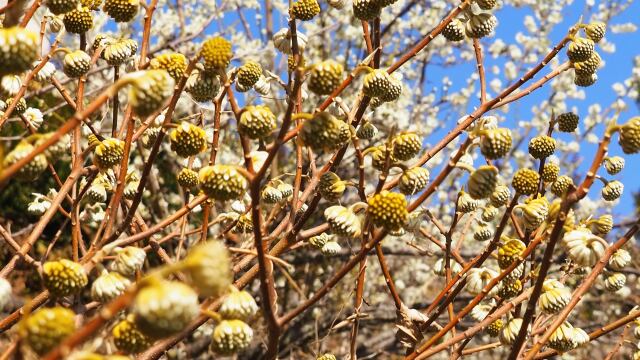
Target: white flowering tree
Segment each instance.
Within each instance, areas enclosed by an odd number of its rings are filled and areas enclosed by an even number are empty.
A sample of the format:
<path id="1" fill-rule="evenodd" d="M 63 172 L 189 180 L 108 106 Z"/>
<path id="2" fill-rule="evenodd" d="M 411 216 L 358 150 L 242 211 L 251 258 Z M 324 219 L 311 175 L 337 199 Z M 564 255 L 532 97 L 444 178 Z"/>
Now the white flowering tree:
<path id="1" fill-rule="evenodd" d="M 638 4 L 631 1 L 503 1 L 331 0 L 265 1 L 9 0 L 1 9 L 4 24 L 0 31 L 0 228 L 2 264 L 0 271 L 1 358 L 86 359 L 179 359 L 224 357 L 277 359 L 436 358 L 521 359 L 562 358 L 640 358 L 632 337 L 640 338 L 635 237 L 640 225 L 633 201 L 640 148 L 640 118 L 636 107 L 640 89 L 640 65 L 635 38 Z"/>

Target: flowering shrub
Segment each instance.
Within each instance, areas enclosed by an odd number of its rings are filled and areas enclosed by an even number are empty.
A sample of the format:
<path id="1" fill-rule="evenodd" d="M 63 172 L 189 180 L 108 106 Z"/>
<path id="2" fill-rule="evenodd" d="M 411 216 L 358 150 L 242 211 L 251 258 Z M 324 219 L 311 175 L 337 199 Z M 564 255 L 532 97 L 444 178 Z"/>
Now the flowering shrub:
<path id="1" fill-rule="evenodd" d="M 635 11 L 628 3 L 586 1 L 589 15 L 572 24 L 562 16 L 572 1 L 544 2 L 465 0 L 454 5 L 440 1 L 390 0 L 204 1 L 124 0 L 12 0 L 2 9 L 3 26 L 0 30 L 0 227 L 1 247 L 0 294 L 2 358 L 138 359 L 243 358 L 458 358 L 535 359 L 555 356 L 611 358 L 617 354 L 640 359 L 640 350 L 627 344 L 640 333 L 633 240 L 640 220 L 623 212 L 633 207 L 622 177 L 640 153 L 640 117 L 635 117 L 625 101 L 638 99 L 638 57 L 630 77 L 616 70 L 615 101 L 607 107 L 591 92 L 615 47 L 606 35 L 635 31 L 635 24 L 615 24 L 614 17 Z M 530 11 L 511 44 L 496 35 L 506 8 Z M 511 109 L 521 104 L 531 108 L 532 118 L 523 121 Z M 588 103 L 586 111 L 570 105 L 578 99 Z M 474 63 L 473 69 L 462 75 L 465 62 Z"/>

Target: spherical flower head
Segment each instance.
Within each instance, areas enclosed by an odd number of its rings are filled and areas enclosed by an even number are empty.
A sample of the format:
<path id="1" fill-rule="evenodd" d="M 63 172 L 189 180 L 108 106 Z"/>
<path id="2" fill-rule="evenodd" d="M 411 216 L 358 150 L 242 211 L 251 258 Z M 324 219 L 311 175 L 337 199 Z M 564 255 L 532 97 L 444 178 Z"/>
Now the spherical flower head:
<path id="1" fill-rule="evenodd" d="M 177 82 L 182 77 L 186 70 L 188 65 L 186 57 L 182 54 L 178 53 L 166 53 L 157 56 L 151 60 L 149 64 L 151 69 L 159 69 L 167 71 L 172 78 Z"/>
<path id="2" fill-rule="evenodd" d="M 131 285 L 131 281 L 119 273 L 115 272 L 109 272 L 105 270 L 93 283 L 91 289 L 91 295 L 93 300 L 106 303 L 112 300 L 120 295 Z"/>
<path id="3" fill-rule="evenodd" d="M 39 355 L 44 355 L 61 343 L 61 341 L 73 333 L 76 329 L 74 312 L 61 306 L 57 306 L 50 308 L 43 308 L 35 311 L 27 316 L 20 325 L 19 333 L 29 347 Z"/>
<path id="4" fill-rule="evenodd" d="M 354 238 L 361 236 L 361 224 L 360 219 L 351 209 L 338 205 L 337 205 L 326 208 L 324 212 L 324 216 L 329 224 L 331 229 L 334 234 L 347 237 Z"/>
<path id="5" fill-rule="evenodd" d="M 550 156 L 554 153 L 556 145 L 556 141 L 552 137 L 544 135 L 540 135 L 542 136 L 537 136 L 531 139 L 529 143 L 529 152 L 533 157 L 537 159 L 541 159 L 546 158 Z"/>
<path id="6" fill-rule="evenodd" d="M 257 83 L 260 78 L 262 74 L 262 67 L 258 62 L 254 61 L 248 61 L 239 68 L 237 74 L 237 79 L 238 83 L 244 86 L 249 87 L 253 87 Z"/>
<path id="7" fill-rule="evenodd" d="M 200 311 L 198 297 L 195 291 L 185 284 L 175 281 L 161 280 L 153 279 L 137 293 L 132 306 L 132 312 L 135 316 L 135 324 L 142 333 L 154 339 L 166 337 L 176 333 L 183 329 L 192 321 L 196 318 Z"/>
<path id="8" fill-rule="evenodd" d="M 556 280 L 552 279 L 544 281 L 542 292 L 538 301 L 538 305 L 545 313 L 552 314 L 559 312 L 568 304 L 571 299 L 571 291 L 562 284 Z"/>
<path id="9" fill-rule="evenodd" d="M 204 193 L 211 198 L 216 200 L 223 201 L 231 200 L 239 198 L 245 192 L 247 185 L 247 179 L 233 166 L 216 164 L 216 165 L 204 167 L 199 171 L 199 182 Z"/>
<path id="10" fill-rule="evenodd" d="M 222 242 L 216 241 L 208 241 L 191 248 L 183 262 L 184 268 L 188 274 L 194 287 L 202 294 L 206 296 L 219 296 L 227 290 L 232 281 L 231 263 L 228 251 Z"/>
<path id="11" fill-rule="evenodd" d="M 136 273 L 136 272 L 141 270 L 146 258 L 146 252 L 142 249 L 137 247 L 129 246 L 128 247 L 115 249 L 116 256 L 110 266 L 110 269 L 128 277 L 133 277 Z"/>
<path id="12" fill-rule="evenodd" d="M 114 138 L 106 138 L 98 143 L 94 150 L 94 161 L 97 166 L 101 169 L 108 169 L 114 166 L 119 165 L 123 158 L 124 154 L 124 142 L 118 139 Z"/>
<path id="13" fill-rule="evenodd" d="M 493 322 L 487 326 L 486 331 L 491 337 L 495 337 L 499 335 L 504 325 L 504 322 L 500 319 L 498 319 Z"/>
<path id="14" fill-rule="evenodd" d="M 287 56 L 287 63 L 288 69 L 290 72 L 294 72 L 296 70 L 297 66 L 295 62 L 295 57 L 291 54 Z M 299 67 L 304 68 L 306 65 L 306 59 L 301 55 L 300 54 Z"/>
<path id="15" fill-rule="evenodd" d="M 529 195 L 533 194 L 537 191 L 540 178 L 538 172 L 531 169 L 525 169 L 519 169 L 514 175 L 512 181 L 512 185 L 516 192 L 520 194 Z"/>
<path id="16" fill-rule="evenodd" d="M 47 27 L 49 31 L 56 34 L 60 32 L 62 30 L 63 24 L 62 18 L 59 16 L 52 16 L 49 21 Z"/>
<path id="17" fill-rule="evenodd" d="M 573 185 L 573 181 L 571 177 L 564 175 L 558 177 L 551 187 L 551 191 L 557 196 L 559 197 L 563 196 L 566 191 Z"/>
<path id="18" fill-rule="evenodd" d="M 346 188 L 346 182 L 342 181 L 338 175 L 330 171 L 322 174 L 322 175 L 318 184 L 318 191 L 322 197 L 328 201 L 334 202 L 339 200 L 343 194 Z"/>
<path id="19" fill-rule="evenodd" d="M 501 269 L 505 269 L 509 267 L 513 262 L 517 261 L 523 252 L 526 248 L 526 245 L 521 241 L 517 239 L 510 239 L 503 245 L 498 249 L 498 263 Z"/>
<path id="20" fill-rule="evenodd" d="M 594 235 L 586 227 L 580 227 L 576 229 L 565 233 L 562 240 L 562 243 L 571 260 L 581 266 L 588 267 L 594 266 L 599 259 L 603 256 L 606 248 L 605 241 Z"/>
<path id="21" fill-rule="evenodd" d="M 141 352 L 147 349 L 152 344 L 152 340 L 138 329 L 135 324 L 133 316 L 129 315 L 123 320 L 117 323 L 112 330 L 112 334 L 115 346 L 119 350 L 127 354 L 133 354 Z"/>
<path id="22" fill-rule="evenodd" d="M 11 74 L 18 74 L 31 68 L 31 64 L 39 58 L 39 38 L 36 33 L 21 27 L 0 28 L 0 76 Z"/>
<path id="23" fill-rule="evenodd" d="M 84 198 L 88 199 L 89 203 L 98 203 L 105 202 L 107 198 L 107 188 L 105 183 L 101 181 L 96 181 L 95 179 L 85 193 Z"/>
<path id="24" fill-rule="evenodd" d="M 174 82 L 173 78 L 164 70 L 147 70 L 134 75 L 131 81 L 131 85 L 128 98 L 134 113 L 140 117 L 147 117 L 158 111 L 171 96 L 173 92 Z"/>
<path id="25" fill-rule="evenodd" d="M 171 149 L 176 152 L 176 154 L 182 157 L 187 157 L 194 156 L 206 150 L 207 146 L 206 132 L 201 128 L 186 121 L 184 121 L 170 133 Z"/>
<path id="26" fill-rule="evenodd" d="M 253 331 L 250 326 L 240 320 L 223 320 L 214 329 L 212 337 L 212 343 L 211 347 L 214 352 L 221 355 L 231 355 L 247 348 L 253 338 Z"/>
<path id="27" fill-rule="evenodd" d="M 608 265 L 609 268 L 615 271 L 619 271 L 623 270 L 626 266 L 630 264 L 632 259 L 630 254 L 627 250 L 623 249 L 617 249 L 612 255 L 609 260 Z"/>
<path id="28" fill-rule="evenodd" d="M 506 323 L 500 333 L 499 338 L 500 342 L 504 345 L 508 345 L 512 344 L 515 340 L 517 336 L 520 331 L 523 321 L 521 318 L 512 318 Z"/>
<path id="29" fill-rule="evenodd" d="M 493 234 L 494 235 L 492 230 L 487 224 L 483 223 L 479 223 L 479 225 L 475 228 L 474 235 L 474 240 L 482 242 L 487 241 L 493 238 Z"/>
<path id="30" fill-rule="evenodd" d="M 12 98 L 17 94 L 22 86 L 22 81 L 20 76 L 16 75 L 6 75 L 1 77 L 0 82 L 1 93 L 6 95 Z"/>
<path id="31" fill-rule="evenodd" d="M 612 157 L 605 157 L 603 164 L 608 174 L 613 175 L 617 174 L 623 170 L 625 165 L 625 159 L 619 156 L 614 156 Z"/>
<path id="32" fill-rule="evenodd" d="M 506 185 L 500 184 L 496 186 L 496 187 L 490 196 L 490 203 L 495 207 L 500 207 L 506 204 L 511 196 L 511 191 Z"/>
<path id="33" fill-rule="evenodd" d="M 303 21 L 307 21 L 312 19 L 320 13 L 320 7 L 317 0 L 298 0 L 292 4 L 289 10 L 289 13 L 292 18 L 298 19 Z"/>
<path id="34" fill-rule="evenodd" d="M 391 86 L 391 77 L 388 72 L 384 69 L 373 69 L 364 77 L 363 84 L 363 92 L 366 96 L 373 97 L 383 97 L 389 90 Z"/>
<path id="35" fill-rule="evenodd" d="M 357 128 L 356 135 L 359 139 L 368 140 L 373 138 L 378 134 L 378 130 L 376 126 L 372 123 L 368 121 L 365 121 Z"/>
<path id="36" fill-rule="evenodd" d="M 512 139 L 511 130 L 507 128 L 499 128 L 495 129 L 482 130 L 480 144 L 481 153 L 487 158 L 493 160 L 503 157 L 511 150 L 512 144 Z"/>
<path id="37" fill-rule="evenodd" d="M 407 206 L 407 202 L 404 195 L 386 191 L 380 193 L 373 196 L 368 202 L 367 213 L 374 225 L 381 227 L 387 230 L 396 230 L 406 224 L 408 216 Z"/>
<path id="38" fill-rule="evenodd" d="M 127 174 L 125 182 L 125 186 L 123 191 L 123 195 L 125 199 L 129 200 L 133 200 L 138 192 L 138 188 L 140 184 L 140 180 L 137 173 L 132 171 Z"/>
<path id="39" fill-rule="evenodd" d="M 260 105 L 256 106 L 246 106 L 241 114 L 239 123 L 238 124 L 238 131 L 252 139 L 262 139 L 270 135 L 272 131 L 276 128 L 276 117 L 267 106 Z"/>
<path id="40" fill-rule="evenodd" d="M 542 177 L 543 181 L 547 183 L 552 183 L 556 181 L 558 177 L 560 168 L 558 164 L 554 163 L 546 163 L 543 168 Z"/>
<path id="41" fill-rule="evenodd" d="M 588 77 L 589 76 L 596 73 L 600 66 L 601 66 L 602 60 L 599 54 L 595 50 L 589 59 L 579 62 L 574 62 L 573 65 L 576 76 Z"/>
<path id="42" fill-rule="evenodd" d="M 346 143 L 351 137 L 351 131 L 349 125 L 343 121 L 338 119 L 327 112 L 320 112 L 313 115 L 313 119 L 305 120 L 300 130 L 299 135 L 302 141 L 305 145 L 309 146 L 315 150 L 332 150 L 340 147 Z"/>
<path id="43" fill-rule="evenodd" d="M 318 234 L 320 235 L 313 236 L 308 239 L 309 244 L 317 248 L 321 249 L 327 242 L 331 240 L 332 237 L 326 233 L 322 232 L 324 233 Z"/>
<path id="44" fill-rule="evenodd" d="M 250 212 L 249 214 L 243 214 L 238 217 L 237 222 L 236 224 L 232 230 L 233 233 L 246 234 L 251 233 L 253 230 L 253 224 Z"/>
<path id="45" fill-rule="evenodd" d="M 540 197 L 528 200 L 526 204 L 518 206 L 522 211 L 523 224 L 526 230 L 534 230 L 540 226 L 546 219 L 548 215 L 549 211 L 549 204 L 548 200 L 544 197 Z"/>
<path id="46" fill-rule="evenodd" d="M 401 161 L 405 161 L 410 159 L 417 155 L 421 149 L 422 143 L 421 139 L 417 134 L 413 133 L 406 133 L 397 135 L 394 139 L 392 143 L 393 147 L 393 157 Z"/>
<path id="47" fill-rule="evenodd" d="M 32 181 L 36 179 L 46 170 L 48 162 L 45 155 L 39 154 L 30 161 L 16 173 L 16 179 L 20 181 Z M 8 167 L 24 158 L 34 150 L 34 146 L 25 141 L 21 141 L 18 145 L 5 156 L 2 162 L 3 167 Z"/>
<path id="48" fill-rule="evenodd" d="M 594 84 L 598 80 L 598 76 L 594 73 L 595 74 L 583 75 L 576 74 L 574 78 L 574 84 L 580 87 L 588 87 Z"/>
<path id="49" fill-rule="evenodd" d="M 491 205 L 486 205 L 482 210 L 481 217 L 482 221 L 486 221 L 487 222 L 491 221 L 497 216 L 499 212 L 497 208 Z"/>
<path id="50" fill-rule="evenodd" d="M 473 198 L 469 194 L 464 191 L 460 191 L 457 202 L 457 211 L 463 213 L 469 213 L 474 211 L 481 205 L 480 201 Z"/>
<path id="51" fill-rule="evenodd" d="M 139 10 L 140 4 L 139 0 L 105 0 L 105 5 L 104 3 L 103 9 L 107 14 L 117 22 L 128 22 L 134 19 L 137 14 Z"/>
<path id="52" fill-rule="evenodd" d="M 594 51 L 595 47 L 594 41 L 590 39 L 577 36 L 567 47 L 567 56 L 572 62 L 576 62 L 585 61 L 589 59 Z"/>
<path id="53" fill-rule="evenodd" d="M 509 299 L 514 297 L 518 295 L 522 289 L 522 284 L 520 279 L 515 279 L 509 278 L 511 279 L 505 279 L 500 282 L 500 286 L 498 290 L 498 296 L 504 299 Z"/>
<path id="54" fill-rule="evenodd" d="M 496 187 L 498 182 L 498 170 L 495 166 L 487 165 L 482 165 L 470 174 L 467 186 L 467 189 L 470 196 L 475 199 L 483 199 L 488 197 L 492 194 Z"/>
<path id="55" fill-rule="evenodd" d="M 63 259 L 58 261 L 52 261 L 46 262 L 43 266 L 43 275 L 44 285 L 51 294 L 58 297 L 63 297 L 78 293 L 88 284 L 88 280 L 86 272 L 83 266 L 80 264 L 67 259 Z"/>
<path id="56" fill-rule="evenodd" d="M 574 341 L 574 336 L 575 332 L 573 327 L 569 322 L 565 321 L 556 329 L 552 332 L 548 343 L 549 347 L 561 353 L 574 349 L 576 347 L 576 343 Z"/>
<path id="57" fill-rule="evenodd" d="M 42 83 L 50 81 L 51 78 L 56 71 L 56 67 L 51 62 L 47 62 L 35 75 L 35 80 Z M 34 61 L 32 65 L 34 68 L 40 64 L 40 61 Z"/>
<path id="58" fill-rule="evenodd" d="M 284 199 L 288 198 L 293 195 L 293 186 L 287 183 L 282 183 L 284 182 L 277 184 L 276 188 L 281 192 Z"/>
<path id="59" fill-rule="evenodd" d="M 86 74 L 89 70 L 91 65 L 91 57 L 85 52 L 81 50 L 76 50 L 65 55 L 63 62 L 63 70 L 66 75 L 73 78 L 77 78 L 82 76 Z"/>
<path id="60" fill-rule="evenodd" d="M 24 98 L 20 98 L 14 108 L 14 113 L 17 115 L 23 115 L 27 108 L 26 100 Z M 13 103 L 14 99 L 15 98 L 8 98 L 5 102 L 7 107 L 8 107 Z"/>
<path id="61" fill-rule="evenodd" d="M 277 49 L 281 52 L 288 55 L 292 54 L 292 47 L 291 33 L 289 28 L 285 27 L 274 34 L 272 39 L 275 47 Z M 304 35 L 298 28 L 297 35 L 297 40 L 299 52 L 303 53 L 307 43 L 308 39 L 306 35 Z"/>
<path id="62" fill-rule="evenodd" d="M 104 49 L 101 54 L 101 57 L 106 60 L 109 64 L 113 66 L 117 66 L 123 64 L 130 58 L 136 54 L 138 45 L 136 41 L 132 39 L 112 39 L 103 41 Z M 154 66 L 150 68 L 155 69 Z"/>
<path id="63" fill-rule="evenodd" d="M 598 219 L 590 221 L 591 229 L 595 234 L 605 235 L 611 231 L 613 227 L 613 218 L 611 214 L 606 214 L 599 217 Z"/>
<path id="64" fill-rule="evenodd" d="M 579 116 L 572 112 L 568 112 L 558 115 L 556 120 L 558 124 L 558 129 L 562 132 L 574 132 L 577 128 L 579 121 Z"/>
<path id="65" fill-rule="evenodd" d="M 475 295 L 480 294 L 483 290 L 489 283 L 492 279 L 496 278 L 499 274 L 495 271 L 491 269 L 487 268 L 472 268 L 468 273 L 467 279 L 467 283 L 465 288 L 470 294 Z M 495 287 L 490 291 L 490 296 L 492 296 L 498 291 Z"/>
<path id="66" fill-rule="evenodd" d="M 220 87 L 220 81 L 216 75 L 196 69 L 190 74 L 185 87 L 185 91 L 189 93 L 194 100 L 198 102 L 202 102 L 211 101 L 216 95 Z"/>
<path id="67" fill-rule="evenodd" d="M 640 117 L 634 117 L 625 124 L 620 127 L 619 132 L 619 144 L 625 154 L 632 154 L 640 152 Z"/>
<path id="68" fill-rule="evenodd" d="M 64 15 L 63 20 L 64 25 L 67 32 L 77 34 L 81 34 L 85 33 L 90 30 L 93 26 L 93 16 L 90 9 L 84 7 L 81 7 L 69 12 Z"/>
<path id="69" fill-rule="evenodd" d="M 76 9 L 80 1 L 76 0 L 46 0 L 45 4 L 51 13 L 55 15 L 59 15 L 64 14 L 73 10 Z"/>
<path id="70" fill-rule="evenodd" d="M 402 93 L 403 89 L 402 77 L 399 73 L 394 73 L 389 76 L 389 83 L 387 88 L 385 92 L 381 94 L 378 98 L 374 98 L 379 99 L 385 102 L 390 102 L 394 101 L 398 99 Z"/>
<path id="71" fill-rule="evenodd" d="M 593 41 L 593 42 L 597 43 L 601 41 L 605 35 L 606 31 L 606 24 L 602 22 L 591 22 L 586 26 L 585 30 L 587 37 Z"/>
<path id="72" fill-rule="evenodd" d="M 626 283 L 626 277 L 623 273 L 617 272 L 610 272 L 604 274 L 604 279 L 603 283 L 605 290 L 611 292 L 615 292 L 623 288 Z"/>
<path id="73" fill-rule="evenodd" d="M 439 258 L 436 262 L 433 267 L 433 271 L 435 275 L 441 276 L 445 276 L 446 274 L 446 266 L 445 262 L 443 258 Z M 460 272 L 462 270 L 462 266 L 454 260 L 450 260 L 450 264 L 451 272 L 452 274 L 456 274 Z"/>
<path id="74" fill-rule="evenodd" d="M 442 32 L 442 35 L 448 40 L 453 42 L 457 42 L 465 39 L 465 24 L 459 19 L 455 18 L 449 23 L 445 27 Z"/>
<path id="75" fill-rule="evenodd" d="M 465 28 L 466 35 L 471 38 L 480 38 L 488 36 L 492 33 L 497 25 L 497 18 L 492 14 L 487 12 L 485 13 L 480 13 L 476 15 L 472 15 L 470 19 L 467 22 Z"/>
<path id="76" fill-rule="evenodd" d="M 259 308 L 255 300 L 248 292 L 243 290 L 241 291 L 237 290 L 233 291 L 225 297 L 219 309 L 218 313 L 225 319 L 236 319 L 246 321 L 250 319 L 258 312 Z"/>
<path id="77" fill-rule="evenodd" d="M 381 11 L 381 7 L 378 0 L 354 0 L 352 3 L 354 16 L 360 20 L 365 21 L 372 20 L 380 16 Z"/>
<path id="78" fill-rule="evenodd" d="M 424 168 L 420 167 L 416 167 L 404 171 L 400 179 L 399 185 L 399 189 L 403 194 L 412 195 L 417 193 L 425 188 L 428 183 L 430 178 L 430 174 L 428 170 Z"/>
<path id="79" fill-rule="evenodd" d="M 224 70 L 228 66 L 233 55 L 231 43 L 222 37 L 214 37 L 206 40 L 202 45 L 200 52 L 201 55 L 204 60 L 205 67 L 210 70 Z"/>
<path id="80" fill-rule="evenodd" d="M 283 200 L 282 192 L 280 191 L 275 187 L 267 185 L 262 191 L 261 194 L 261 199 L 266 203 L 270 204 L 274 204 L 278 203 Z"/>
<path id="81" fill-rule="evenodd" d="M 608 182 L 603 188 L 601 192 L 602 198 L 607 201 L 614 201 L 618 199 L 622 195 L 624 188 L 623 183 L 617 180 L 613 180 Z"/>
<path id="82" fill-rule="evenodd" d="M 308 80 L 308 86 L 309 90 L 319 95 L 329 95 L 341 84 L 344 70 L 343 66 L 335 61 L 330 59 L 314 65 L 311 68 Z"/>
<path id="83" fill-rule="evenodd" d="M 27 121 L 28 121 L 30 125 L 37 129 L 43 124 L 44 117 L 41 111 L 36 108 L 30 107 L 25 110 L 26 111 L 22 114 Z M 59 159 L 51 156 L 53 155 L 50 151 L 49 154 L 46 154 L 47 158 L 55 161 Z M 56 145 L 52 145 L 52 147 L 57 147 Z"/>
<path id="84" fill-rule="evenodd" d="M 198 174 L 196 171 L 186 168 L 182 168 L 177 177 L 178 184 L 184 188 L 192 188 L 198 185 Z"/>

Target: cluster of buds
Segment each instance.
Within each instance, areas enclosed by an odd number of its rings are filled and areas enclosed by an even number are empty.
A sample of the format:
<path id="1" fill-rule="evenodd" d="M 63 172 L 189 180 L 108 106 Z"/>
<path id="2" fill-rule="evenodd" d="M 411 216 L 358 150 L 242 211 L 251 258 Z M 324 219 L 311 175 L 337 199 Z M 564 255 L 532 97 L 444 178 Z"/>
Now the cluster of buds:
<path id="1" fill-rule="evenodd" d="M 486 37 L 492 34 L 497 24 L 497 20 L 491 11 L 497 4 L 497 0 L 478 0 L 473 2 L 471 7 L 465 9 L 462 15 L 454 19 L 446 25 L 441 34 L 448 40 L 454 42 L 462 41 L 466 38 L 475 39 Z"/>
<path id="2" fill-rule="evenodd" d="M 572 40 L 567 49 L 567 55 L 571 63 L 575 73 L 574 82 L 576 85 L 585 87 L 593 85 L 597 80 L 597 70 L 601 67 L 602 59 L 595 49 L 595 44 L 599 42 L 604 37 L 606 30 L 606 24 L 601 22 L 593 22 L 586 25 L 582 24 L 580 27 L 585 30 L 586 37 L 576 36 L 572 36 Z"/>

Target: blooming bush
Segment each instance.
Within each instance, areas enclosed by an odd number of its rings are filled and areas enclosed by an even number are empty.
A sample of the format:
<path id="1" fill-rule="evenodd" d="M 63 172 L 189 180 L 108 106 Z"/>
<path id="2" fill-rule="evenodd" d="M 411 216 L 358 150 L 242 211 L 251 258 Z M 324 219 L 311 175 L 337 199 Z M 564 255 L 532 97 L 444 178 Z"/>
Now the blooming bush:
<path id="1" fill-rule="evenodd" d="M 637 185 L 622 181 L 625 172 L 632 172 L 640 146 L 640 121 L 629 104 L 639 99 L 638 57 L 630 74 L 614 71 L 612 104 L 603 104 L 597 92 L 607 66 L 619 67 L 610 35 L 636 31 L 635 25 L 613 20 L 636 10 L 628 3 L 586 1 L 585 15 L 573 24 L 564 13 L 577 7 L 570 1 L 547 2 L 467 0 L 454 4 L 400 0 L 197 1 L 131 0 L 14 0 L 2 9 L 4 27 L 0 28 L 0 231 L 3 266 L 0 272 L 0 323 L 3 358 L 138 359 L 243 358 L 459 358 L 534 359 L 559 355 L 570 358 L 640 357 L 630 338 L 640 336 L 633 238 L 640 226 L 628 193 Z M 504 38 L 500 28 L 516 10 L 526 9 L 523 25 Z M 532 112 L 523 117 L 516 109 L 523 105 Z"/>

